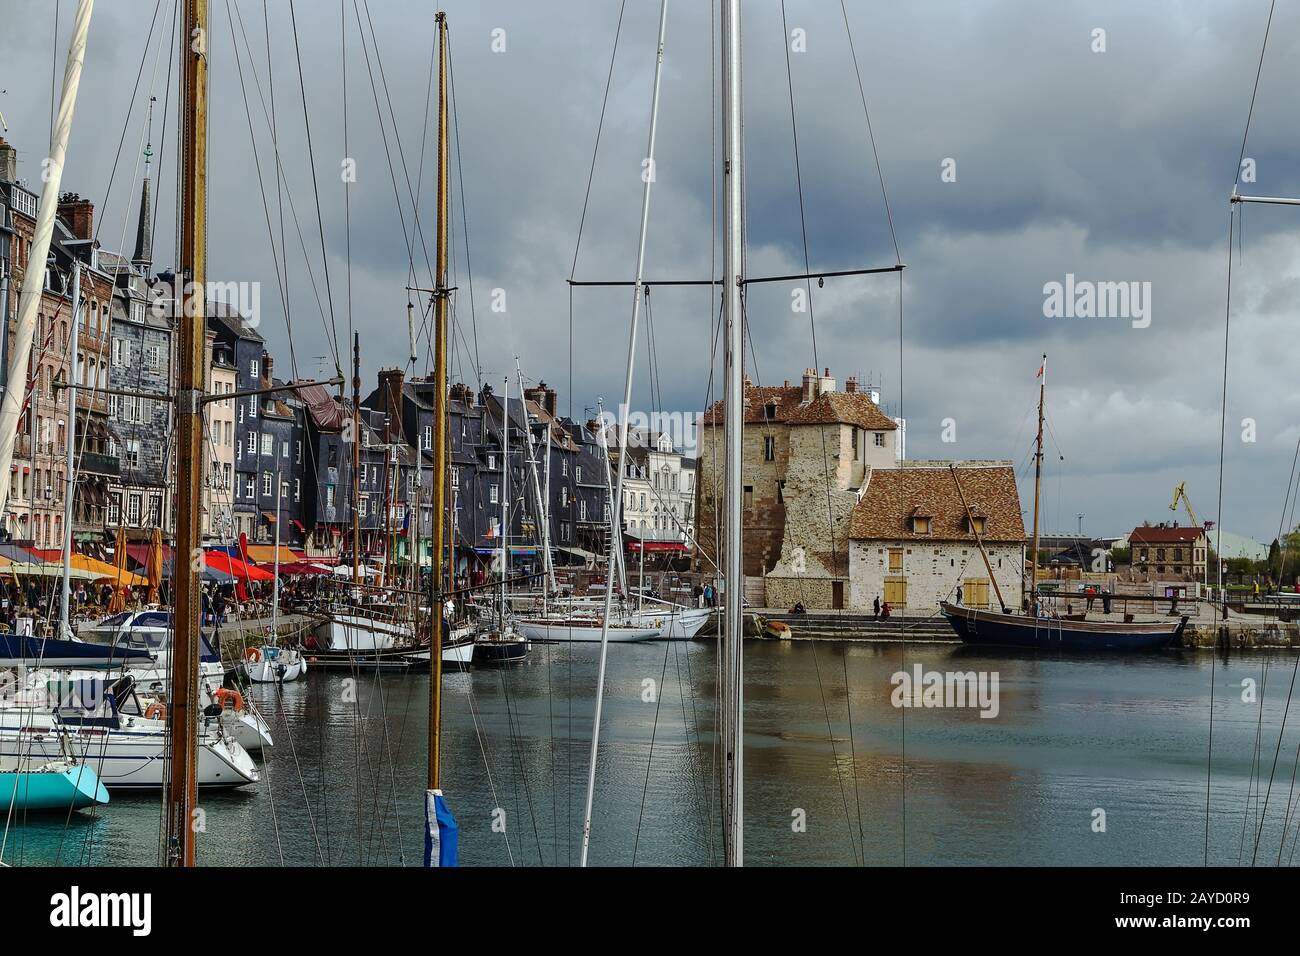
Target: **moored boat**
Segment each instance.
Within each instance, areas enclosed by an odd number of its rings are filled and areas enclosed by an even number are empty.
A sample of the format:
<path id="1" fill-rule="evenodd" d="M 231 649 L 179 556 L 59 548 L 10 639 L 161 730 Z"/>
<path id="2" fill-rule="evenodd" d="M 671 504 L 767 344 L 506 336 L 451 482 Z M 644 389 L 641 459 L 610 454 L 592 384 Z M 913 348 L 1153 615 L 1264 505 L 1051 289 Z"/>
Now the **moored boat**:
<path id="1" fill-rule="evenodd" d="M 941 602 L 941 613 L 964 643 L 980 645 L 1079 650 L 1120 651 L 1154 650 L 1170 646 L 1180 639 L 1188 621 L 1187 615 L 1175 621 L 1134 622 L 1125 623 L 1015 614 L 973 608 Z"/>
<path id="2" fill-rule="evenodd" d="M 33 766 L 30 757 L 22 761 L 3 757 L 0 761 L 0 808 L 21 812 L 77 810 L 92 806 L 108 804 L 110 798 L 108 792 L 90 766 L 60 760 Z"/>

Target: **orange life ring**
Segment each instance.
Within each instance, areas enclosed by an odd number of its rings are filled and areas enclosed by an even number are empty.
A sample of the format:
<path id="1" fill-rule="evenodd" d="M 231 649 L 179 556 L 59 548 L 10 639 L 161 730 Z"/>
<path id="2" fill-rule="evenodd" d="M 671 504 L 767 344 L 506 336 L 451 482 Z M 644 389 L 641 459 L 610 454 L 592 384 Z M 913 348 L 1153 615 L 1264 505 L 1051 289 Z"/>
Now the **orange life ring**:
<path id="1" fill-rule="evenodd" d="M 262 656 L 260 649 L 256 647 L 251 647 L 246 650 L 245 655 L 245 659 L 251 662 L 261 662 Z"/>
<path id="2" fill-rule="evenodd" d="M 242 695 L 237 691 L 226 688 L 219 688 L 214 695 L 216 701 L 226 710 L 228 706 L 227 701 L 236 712 L 242 712 L 244 708 L 244 701 Z"/>
<path id="3" fill-rule="evenodd" d="M 146 709 L 144 716 L 148 719 L 158 719 L 165 720 L 167 715 L 167 709 L 165 705 L 156 701 Z"/>

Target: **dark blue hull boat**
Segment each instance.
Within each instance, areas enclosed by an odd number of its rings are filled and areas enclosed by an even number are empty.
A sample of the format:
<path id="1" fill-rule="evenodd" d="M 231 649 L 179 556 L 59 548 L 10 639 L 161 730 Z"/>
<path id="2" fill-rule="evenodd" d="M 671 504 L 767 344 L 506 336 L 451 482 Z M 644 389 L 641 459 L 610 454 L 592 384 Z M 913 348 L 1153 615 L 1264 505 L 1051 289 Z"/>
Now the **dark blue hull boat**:
<path id="1" fill-rule="evenodd" d="M 44 638 L 6 633 L 0 635 L 0 667 L 35 666 L 88 668 L 110 668 L 132 663 L 149 663 L 153 656 L 144 649 L 64 639 Z"/>
<path id="2" fill-rule="evenodd" d="M 1185 615 L 1175 622 L 1122 623 L 1037 617 L 976 609 L 942 602 L 940 606 L 943 615 L 963 642 L 974 645 L 1093 651 L 1143 651 L 1160 649 L 1180 641 L 1188 619 Z"/>

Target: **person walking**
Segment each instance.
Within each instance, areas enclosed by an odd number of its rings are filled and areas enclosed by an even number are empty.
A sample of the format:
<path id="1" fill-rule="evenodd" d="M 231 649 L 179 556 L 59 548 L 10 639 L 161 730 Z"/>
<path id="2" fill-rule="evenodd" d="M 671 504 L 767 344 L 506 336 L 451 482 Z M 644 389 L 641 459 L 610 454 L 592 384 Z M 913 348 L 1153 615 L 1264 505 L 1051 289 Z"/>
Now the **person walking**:
<path id="1" fill-rule="evenodd" d="M 873 601 L 873 611 L 875 619 L 879 619 L 881 615 L 881 601 L 878 594 Z"/>
<path id="2" fill-rule="evenodd" d="M 956 604 L 960 606 L 963 602 L 963 590 L 960 584 L 956 588 Z"/>

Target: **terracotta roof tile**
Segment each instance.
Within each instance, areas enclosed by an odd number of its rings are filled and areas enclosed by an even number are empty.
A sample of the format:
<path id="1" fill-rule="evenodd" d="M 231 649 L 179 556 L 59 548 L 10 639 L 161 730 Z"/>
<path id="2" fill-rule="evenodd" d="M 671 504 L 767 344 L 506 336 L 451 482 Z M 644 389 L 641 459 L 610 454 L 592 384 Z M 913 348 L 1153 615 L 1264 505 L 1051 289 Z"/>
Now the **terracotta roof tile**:
<path id="1" fill-rule="evenodd" d="M 948 468 L 939 466 L 905 467 L 894 469 L 877 469 L 872 472 L 865 494 L 855 507 L 850 520 L 850 539 L 974 541 L 974 535 L 966 529 L 964 508 L 952 474 Z M 966 499 L 975 515 L 985 517 L 985 530 L 980 537 L 989 542 L 1024 542 L 1025 535 L 1014 471 L 1010 464 L 964 466 L 958 463 L 958 473 Z M 930 535 L 913 532 L 911 518 L 914 510 L 932 515 Z"/>
<path id="2" fill-rule="evenodd" d="M 897 424 L 882 412 L 869 396 L 860 392 L 826 392 L 806 406 L 797 407 L 791 414 L 789 420 L 791 424 L 828 424 L 843 423 L 874 431 L 896 430 Z"/>
<path id="3" fill-rule="evenodd" d="M 1143 527 L 1135 528 L 1129 537 L 1130 544 L 1135 543 L 1157 544 L 1176 543 L 1190 543 L 1198 539 L 1205 532 L 1201 528 L 1189 526 L 1181 527 Z"/>

